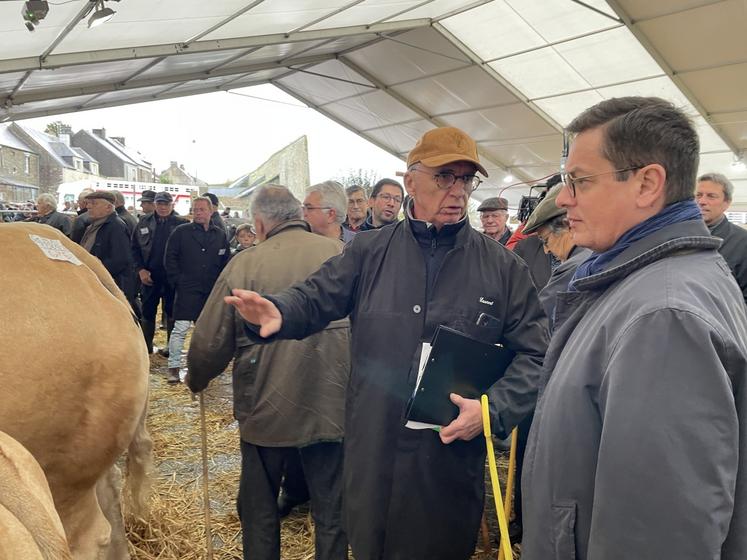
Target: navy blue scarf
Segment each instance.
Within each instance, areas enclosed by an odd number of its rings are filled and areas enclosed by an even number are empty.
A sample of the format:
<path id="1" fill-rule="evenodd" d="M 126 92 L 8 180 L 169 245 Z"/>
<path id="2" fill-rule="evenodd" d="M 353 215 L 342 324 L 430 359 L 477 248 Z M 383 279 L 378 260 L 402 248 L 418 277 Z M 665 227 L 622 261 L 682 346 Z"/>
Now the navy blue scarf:
<path id="1" fill-rule="evenodd" d="M 687 200 L 668 205 L 657 214 L 635 226 L 622 235 L 610 249 L 601 253 L 592 253 L 589 258 L 578 267 L 568 287 L 570 291 L 577 291 L 574 284 L 579 280 L 600 273 L 619 255 L 634 243 L 658 231 L 667 226 L 677 223 L 695 220 L 702 220 L 702 215 L 696 203 L 692 200 Z"/>

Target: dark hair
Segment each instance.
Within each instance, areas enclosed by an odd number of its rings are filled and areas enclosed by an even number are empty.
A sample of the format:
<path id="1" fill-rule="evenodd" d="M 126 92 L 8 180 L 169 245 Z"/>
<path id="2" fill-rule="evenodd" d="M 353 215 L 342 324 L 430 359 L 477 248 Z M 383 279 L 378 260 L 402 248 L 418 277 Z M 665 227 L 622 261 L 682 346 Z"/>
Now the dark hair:
<path id="1" fill-rule="evenodd" d="M 211 202 L 213 207 L 217 208 L 219 203 L 219 199 L 218 198 L 215 194 L 208 192 L 207 192 L 202 196 L 209 198 Z"/>
<path id="2" fill-rule="evenodd" d="M 573 120 L 566 130 L 573 135 L 603 126 L 602 155 L 618 169 L 655 163 L 662 165 L 666 171 L 666 205 L 693 198 L 699 159 L 699 142 L 697 133 L 689 117 L 670 102 L 656 97 L 623 97 L 605 100 L 586 110 Z M 618 173 L 617 180 L 625 180 L 628 172 Z"/>
<path id="3" fill-rule="evenodd" d="M 404 197 L 404 190 L 401 184 L 393 179 L 384 178 L 378 181 L 373 187 L 369 198 L 376 198 L 382 189 L 386 185 L 390 185 L 395 186 L 399 188 L 401 192 L 401 196 Z"/>

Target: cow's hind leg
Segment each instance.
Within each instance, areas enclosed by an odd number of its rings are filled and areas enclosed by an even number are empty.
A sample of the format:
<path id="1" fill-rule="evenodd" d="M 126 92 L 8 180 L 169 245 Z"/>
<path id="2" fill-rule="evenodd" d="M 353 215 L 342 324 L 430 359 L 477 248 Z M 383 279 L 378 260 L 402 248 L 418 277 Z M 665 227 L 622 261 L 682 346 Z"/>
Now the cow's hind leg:
<path id="1" fill-rule="evenodd" d="M 130 560 L 121 505 L 122 474 L 117 466 L 113 465 L 102 477 L 97 483 L 96 492 L 100 507 L 111 527 L 111 540 L 104 560 Z"/>
<path id="2" fill-rule="evenodd" d="M 74 560 L 103 560 L 110 543 L 111 528 L 100 507 L 96 496 L 95 487 L 83 492 L 75 498 L 67 501 L 57 508 L 66 533 L 69 546 Z"/>

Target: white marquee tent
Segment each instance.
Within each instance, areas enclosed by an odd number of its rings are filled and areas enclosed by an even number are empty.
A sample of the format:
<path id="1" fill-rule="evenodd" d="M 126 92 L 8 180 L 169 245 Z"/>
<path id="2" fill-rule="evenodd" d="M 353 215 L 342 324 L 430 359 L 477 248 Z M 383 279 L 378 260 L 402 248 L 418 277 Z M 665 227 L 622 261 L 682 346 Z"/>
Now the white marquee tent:
<path id="1" fill-rule="evenodd" d="M 747 147 L 747 0 L 137 0 L 105 1 L 117 14 L 107 23 L 90 29 L 86 22 L 97 3 L 87 0 L 49 0 L 49 13 L 31 34 L 23 25 L 20 0 L 0 0 L 0 122 L 237 88 L 269 82 L 389 152 L 402 157 L 424 131 L 437 125 L 456 125 L 476 138 L 490 175 L 489 188 L 481 188 L 475 195 L 492 197 L 510 175 L 523 180 L 543 177 L 558 170 L 562 129 L 578 112 L 602 99 L 622 95 L 658 95 L 672 100 L 692 113 L 701 135 L 701 171 L 722 171 L 737 184 L 737 205 L 747 210 L 747 171 L 739 161 Z"/>

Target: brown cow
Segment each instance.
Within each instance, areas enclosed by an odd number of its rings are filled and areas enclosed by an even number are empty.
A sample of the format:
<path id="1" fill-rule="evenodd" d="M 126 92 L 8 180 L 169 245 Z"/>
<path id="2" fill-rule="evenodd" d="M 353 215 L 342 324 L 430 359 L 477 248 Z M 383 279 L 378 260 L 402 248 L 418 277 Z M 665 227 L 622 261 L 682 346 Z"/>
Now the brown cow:
<path id="1" fill-rule="evenodd" d="M 126 557 L 117 488 L 112 488 L 113 475 L 109 472 L 122 452 L 130 447 L 128 458 L 129 484 L 136 513 L 146 504 L 146 472 L 150 466 L 152 444 L 143 424 L 147 401 L 149 362 L 143 336 L 124 296 L 100 262 L 55 229 L 41 224 L 0 224 L 0 311 L 4 319 L 0 328 L 0 385 L 3 389 L 3 404 L 0 408 L 0 429 L 22 443 L 38 461 L 45 473 L 74 558 L 80 560 Z M 120 551 L 110 551 L 111 542 L 120 543 Z M 101 511 L 113 514 L 111 526 Z M 100 498 L 114 501 L 110 504 L 100 503 Z M 119 533 L 112 538 L 112 526 Z"/>
<path id="2" fill-rule="evenodd" d="M 0 560 L 71 560 L 71 554 L 66 541 L 63 527 L 54 506 L 49 487 L 41 467 L 29 452 L 19 443 L 5 433 L 0 432 Z"/>

